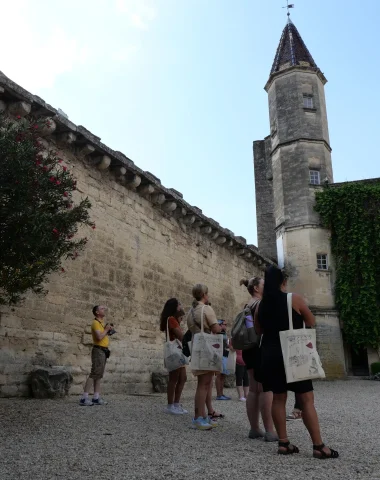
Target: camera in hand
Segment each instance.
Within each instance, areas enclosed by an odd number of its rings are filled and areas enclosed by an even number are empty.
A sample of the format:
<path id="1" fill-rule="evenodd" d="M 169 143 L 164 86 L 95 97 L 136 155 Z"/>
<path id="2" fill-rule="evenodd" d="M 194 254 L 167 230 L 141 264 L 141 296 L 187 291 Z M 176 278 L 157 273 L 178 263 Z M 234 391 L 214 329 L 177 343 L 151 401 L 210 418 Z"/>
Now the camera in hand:
<path id="1" fill-rule="evenodd" d="M 114 327 L 113 323 L 108 324 L 112 327 L 110 330 L 109 330 L 107 334 L 109 335 L 107 336 L 111 336 L 115 334 L 116 332 L 117 334 L 116 330 L 113 327 Z"/>

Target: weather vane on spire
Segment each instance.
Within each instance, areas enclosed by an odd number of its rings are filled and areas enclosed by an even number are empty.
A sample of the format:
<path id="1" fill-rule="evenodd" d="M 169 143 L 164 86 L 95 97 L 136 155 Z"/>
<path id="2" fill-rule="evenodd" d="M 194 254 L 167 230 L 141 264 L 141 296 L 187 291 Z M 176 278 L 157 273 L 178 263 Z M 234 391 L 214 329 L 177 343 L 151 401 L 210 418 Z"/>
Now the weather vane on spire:
<path id="1" fill-rule="evenodd" d="M 289 0 L 287 0 L 287 6 L 285 7 L 285 6 L 281 8 L 286 8 L 287 8 L 287 15 L 289 19 L 290 16 L 290 11 L 288 11 L 296 6 L 293 4 L 289 4 Z"/>

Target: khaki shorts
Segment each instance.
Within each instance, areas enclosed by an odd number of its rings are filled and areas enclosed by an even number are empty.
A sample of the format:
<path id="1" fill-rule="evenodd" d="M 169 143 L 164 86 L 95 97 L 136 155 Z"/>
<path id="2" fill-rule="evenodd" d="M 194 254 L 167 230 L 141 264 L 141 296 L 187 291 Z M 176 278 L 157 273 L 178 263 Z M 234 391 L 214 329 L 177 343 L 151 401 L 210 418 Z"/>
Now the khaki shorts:
<path id="1" fill-rule="evenodd" d="M 103 350 L 99 348 L 93 347 L 91 352 L 92 366 L 91 370 L 90 377 L 96 380 L 98 380 L 102 378 L 104 374 L 106 363 L 106 354 Z"/>

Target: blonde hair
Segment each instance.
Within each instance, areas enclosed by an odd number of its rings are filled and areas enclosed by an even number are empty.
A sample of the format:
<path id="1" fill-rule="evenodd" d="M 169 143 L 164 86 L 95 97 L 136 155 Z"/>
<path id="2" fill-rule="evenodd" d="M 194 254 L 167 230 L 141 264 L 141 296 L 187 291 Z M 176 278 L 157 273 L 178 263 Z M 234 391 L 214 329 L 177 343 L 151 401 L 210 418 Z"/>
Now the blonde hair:
<path id="1" fill-rule="evenodd" d="M 195 300 L 200 301 L 203 297 L 204 295 L 208 293 L 208 288 L 206 285 L 202 284 L 195 284 L 192 290 L 192 294 L 195 299 Z"/>
<path id="2" fill-rule="evenodd" d="M 254 295 L 255 291 L 255 287 L 258 287 L 262 279 L 261 277 L 253 277 L 248 280 L 249 279 L 241 279 L 240 281 L 240 285 L 245 285 L 245 286 L 250 294 L 253 295 Z"/>

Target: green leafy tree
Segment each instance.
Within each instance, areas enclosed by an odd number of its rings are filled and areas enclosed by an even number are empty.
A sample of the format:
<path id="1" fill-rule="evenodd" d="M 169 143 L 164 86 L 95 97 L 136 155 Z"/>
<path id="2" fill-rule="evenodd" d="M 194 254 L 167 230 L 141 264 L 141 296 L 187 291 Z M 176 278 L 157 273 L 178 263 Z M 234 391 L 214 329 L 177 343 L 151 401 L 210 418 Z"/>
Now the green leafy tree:
<path id="1" fill-rule="evenodd" d="M 380 347 L 380 183 L 363 183 L 348 184 L 337 187 L 327 187 L 316 195 L 316 210 L 320 215 L 323 223 L 331 232 L 331 244 L 336 266 L 335 298 L 340 317 L 343 323 L 343 331 L 346 341 L 355 348 L 361 348 L 370 346 L 376 349 Z"/>
<path id="2" fill-rule="evenodd" d="M 45 152 L 39 138 L 39 131 L 45 126 L 43 122 L 28 121 L 19 117 L 15 121 L 11 121 L 4 116 L 0 116 L 0 304 L 13 305 L 21 301 L 24 294 L 30 290 L 37 294 L 46 293 L 43 285 L 51 272 L 64 271 L 61 265 L 62 261 L 68 258 L 75 259 L 87 243 L 87 238 L 73 239 L 80 226 L 89 226 L 95 228 L 89 217 L 90 201 L 86 198 L 77 204 L 73 203 L 73 193 L 76 189 L 76 181 L 55 151 Z"/>

